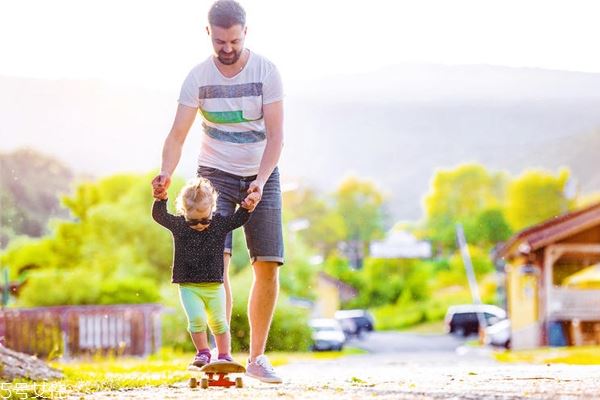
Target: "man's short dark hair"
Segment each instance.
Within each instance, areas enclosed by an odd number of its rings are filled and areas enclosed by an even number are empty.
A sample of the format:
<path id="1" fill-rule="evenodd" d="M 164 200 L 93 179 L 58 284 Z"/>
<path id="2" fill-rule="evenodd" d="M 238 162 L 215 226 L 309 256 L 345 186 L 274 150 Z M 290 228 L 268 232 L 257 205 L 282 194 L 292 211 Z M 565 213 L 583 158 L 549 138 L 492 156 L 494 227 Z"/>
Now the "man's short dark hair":
<path id="1" fill-rule="evenodd" d="M 208 13 L 208 20 L 210 25 L 228 29 L 235 25 L 240 25 L 245 28 L 246 20 L 246 15 L 244 10 L 238 2 L 234 0 L 217 0 L 211 7 Z"/>

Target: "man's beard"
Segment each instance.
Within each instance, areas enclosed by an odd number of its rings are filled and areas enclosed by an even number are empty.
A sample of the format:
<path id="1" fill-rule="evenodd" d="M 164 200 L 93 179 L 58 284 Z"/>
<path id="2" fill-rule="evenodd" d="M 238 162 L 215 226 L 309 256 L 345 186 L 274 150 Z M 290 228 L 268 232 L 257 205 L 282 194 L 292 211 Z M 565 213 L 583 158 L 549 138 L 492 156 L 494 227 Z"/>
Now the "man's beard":
<path id="1" fill-rule="evenodd" d="M 236 63 L 240 58 L 243 50 L 238 51 L 240 52 L 233 51 L 229 53 L 227 53 L 220 51 L 218 54 L 218 59 L 222 64 L 227 65 L 231 65 Z M 232 53 L 234 55 L 231 57 Z"/>

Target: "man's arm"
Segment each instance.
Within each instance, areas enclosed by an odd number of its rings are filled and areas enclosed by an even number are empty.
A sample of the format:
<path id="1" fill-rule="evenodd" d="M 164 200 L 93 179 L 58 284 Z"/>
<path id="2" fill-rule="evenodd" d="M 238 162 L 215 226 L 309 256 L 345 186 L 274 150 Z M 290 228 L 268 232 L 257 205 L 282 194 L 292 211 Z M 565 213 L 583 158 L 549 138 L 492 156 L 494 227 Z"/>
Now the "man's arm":
<path id="1" fill-rule="evenodd" d="M 263 113 L 266 131 L 266 137 L 267 143 L 261 161 L 258 174 L 256 180 L 251 183 L 248 192 L 251 193 L 257 193 L 259 196 L 257 203 L 262 196 L 262 191 L 266 182 L 277 165 L 280 157 L 283 145 L 283 101 L 278 101 L 263 105 Z"/>
<path id="2" fill-rule="evenodd" d="M 160 197 L 169 188 L 171 177 L 181 157 L 182 149 L 183 145 L 197 114 L 197 108 L 195 108 L 179 104 L 177 110 L 175 118 L 171 129 L 165 141 L 163 146 L 161 170 L 159 175 L 154 178 L 152 182 L 155 197 Z"/>

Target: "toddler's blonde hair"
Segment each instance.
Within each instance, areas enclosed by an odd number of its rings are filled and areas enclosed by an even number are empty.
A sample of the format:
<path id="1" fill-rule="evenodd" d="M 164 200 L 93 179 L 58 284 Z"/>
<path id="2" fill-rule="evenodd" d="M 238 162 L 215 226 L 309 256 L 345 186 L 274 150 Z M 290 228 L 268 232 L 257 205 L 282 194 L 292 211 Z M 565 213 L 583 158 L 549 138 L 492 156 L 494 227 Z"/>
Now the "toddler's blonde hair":
<path id="1" fill-rule="evenodd" d="M 216 191 L 209 180 L 205 178 L 199 177 L 191 180 L 182 188 L 176 200 L 176 208 L 178 213 L 185 216 L 188 211 L 197 210 L 202 211 L 208 208 L 214 210 L 216 207 L 217 198 L 218 196 Z"/>

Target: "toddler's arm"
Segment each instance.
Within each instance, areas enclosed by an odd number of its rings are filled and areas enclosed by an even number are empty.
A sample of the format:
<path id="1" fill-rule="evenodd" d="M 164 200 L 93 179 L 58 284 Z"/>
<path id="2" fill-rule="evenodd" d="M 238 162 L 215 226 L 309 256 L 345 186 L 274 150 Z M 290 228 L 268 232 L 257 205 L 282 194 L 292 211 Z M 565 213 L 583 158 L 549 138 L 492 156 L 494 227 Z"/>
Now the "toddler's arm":
<path id="1" fill-rule="evenodd" d="M 155 200 L 153 204 L 152 213 L 153 218 L 156 222 L 170 230 L 174 229 L 176 225 L 177 217 L 174 216 L 168 213 L 167 208 L 167 199 L 162 200 Z"/>
<path id="2" fill-rule="evenodd" d="M 245 224 L 249 219 L 251 215 L 247 209 L 243 207 L 239 207 L 234 214 L 229 216 L 225 217 L 225 226 L 228 232 L 229 231 L 233 230 Z"/>

